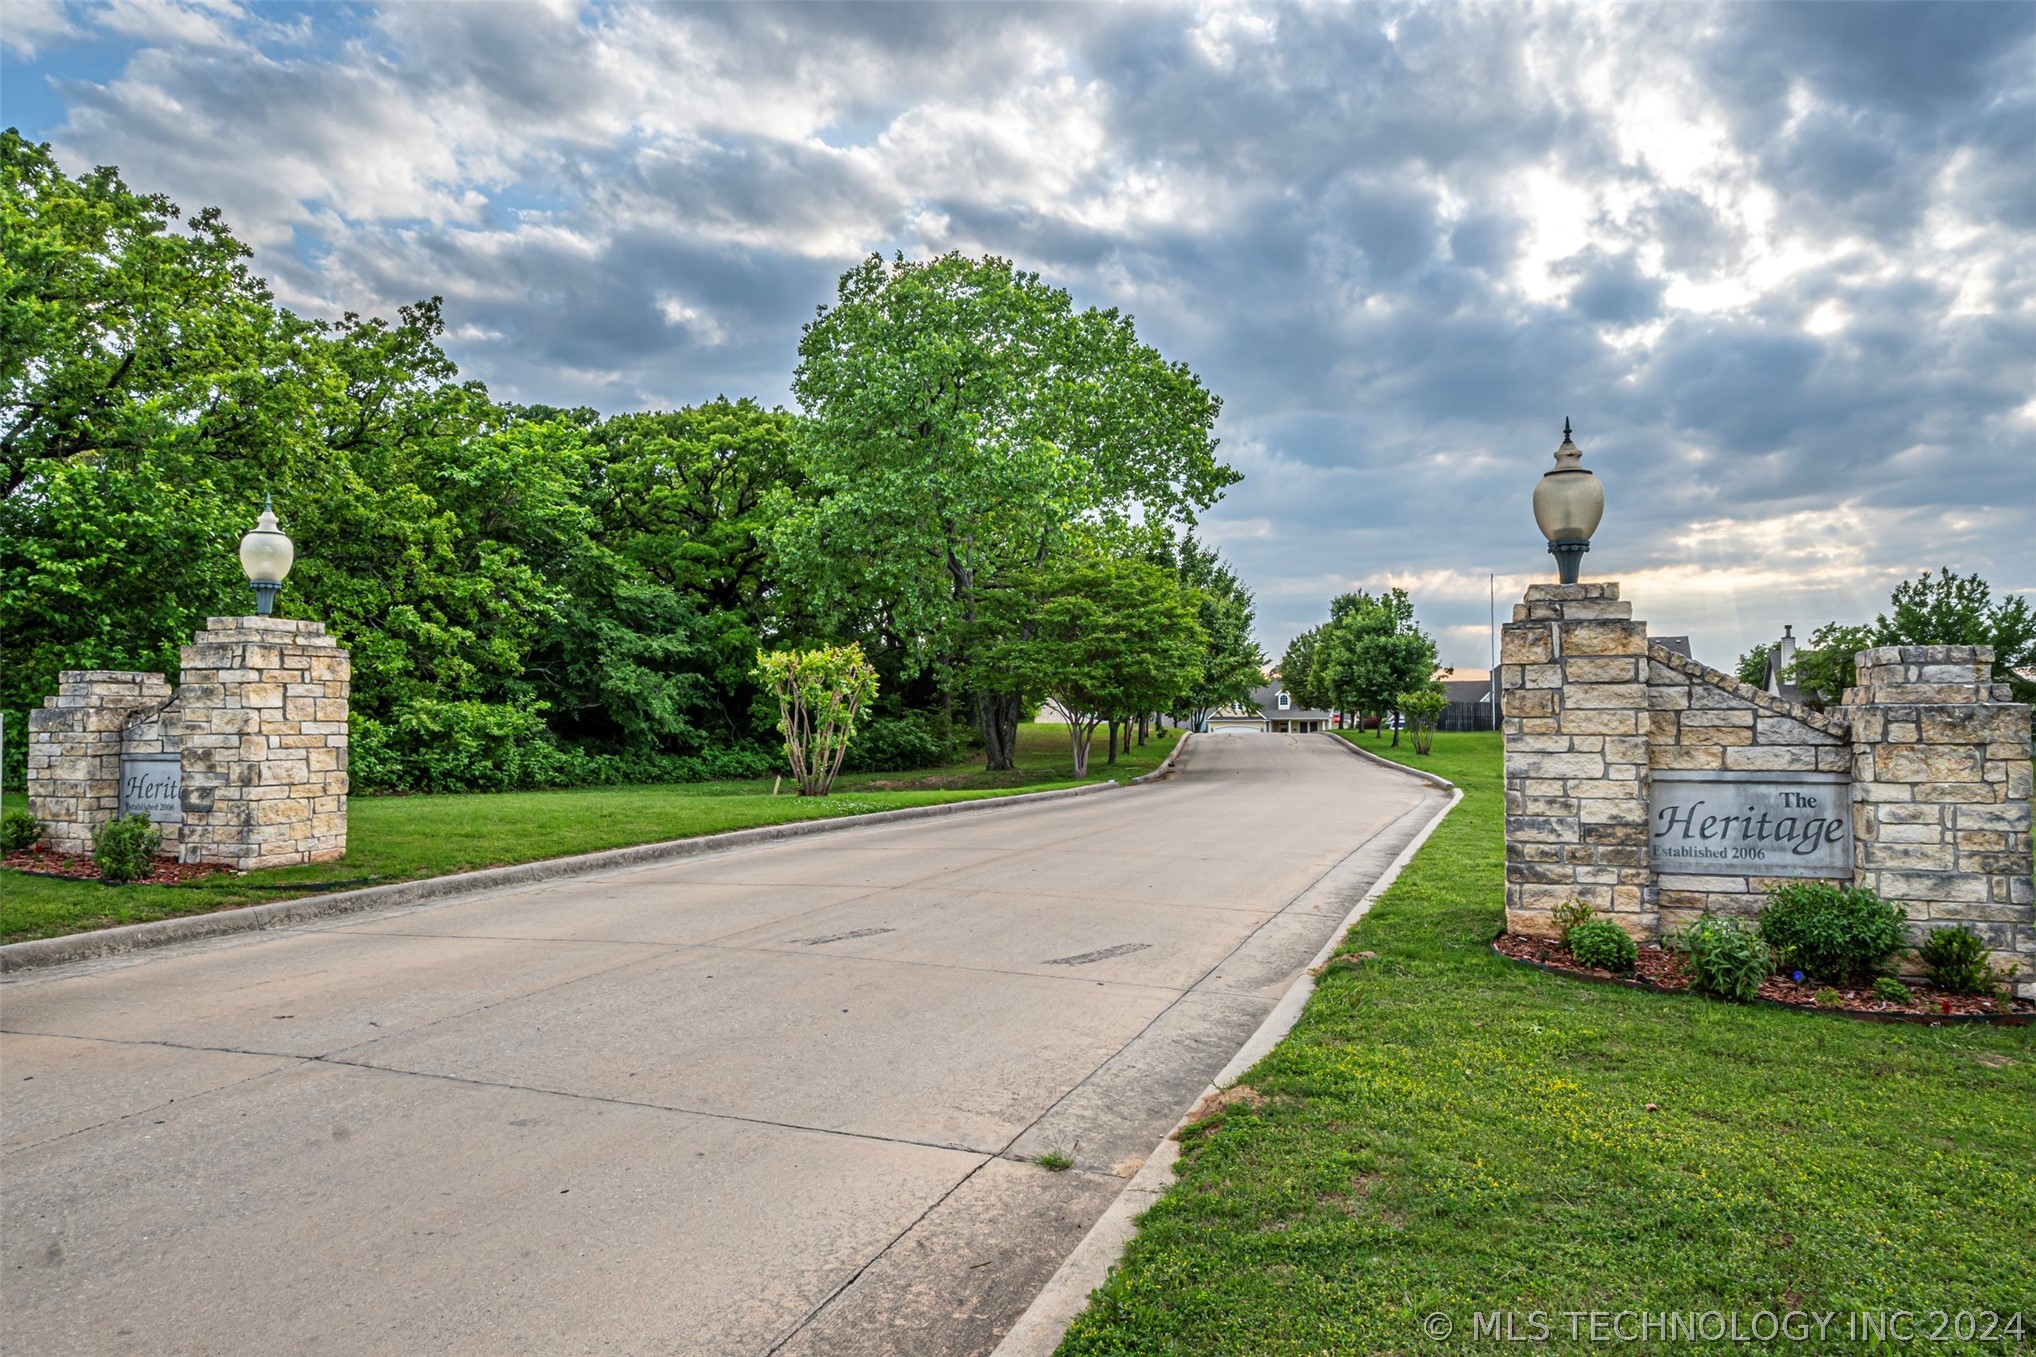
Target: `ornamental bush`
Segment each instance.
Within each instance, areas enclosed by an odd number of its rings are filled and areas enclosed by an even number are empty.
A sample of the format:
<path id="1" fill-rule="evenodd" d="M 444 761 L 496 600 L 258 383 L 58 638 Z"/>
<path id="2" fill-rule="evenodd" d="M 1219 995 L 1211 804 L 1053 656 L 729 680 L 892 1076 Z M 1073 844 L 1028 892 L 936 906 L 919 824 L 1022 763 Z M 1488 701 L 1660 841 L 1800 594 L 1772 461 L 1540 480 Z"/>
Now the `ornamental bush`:
<path id="1" fill-rule="evenodd" d="M 767 652 L 759 651 L 753 676 L 778 700 L 785 753 L 802 796 L 827 796 L 856 731 L 859 712 L 876 698 L 879 678 L 857 643 L 844 646 Z"/>
<path id="2" fill-rule="evenodd" d="M 10 853 L 31 848 L 43 838 L 47 828 L 29 812 L 17 810 L 7 813 L 0 823 L 0 850 Z"/>
<path id="3" fill-rule="evenodd" d="M 1552 920 L 1561 941 L 1567 946 L 1572 929 L 1592 918 L 1589 905 L 1577 900 L 1572 900 L 1553 908 Z"/>
<path id="4" fill-rule="evenodd" d="M 1757 930 L 1736 918 L 1704 918 L 1670 941 L 1671 946 L 1689 955 L 1693 990 L 1740 1003 L 1753 999 L 1772 966 L 1772 952 Z"/>
<path id="5" fill-rule="evenodd" d="M 153 860 L 161 846 L 162 833 L 143 815 L 135 814 L 110 821 L 94 834 L 92 855 L 103 881 L 115 884 L 127 883 L 149 875 L 153 868 Z"/>
<path id="6" fill-rule="evenodd" d="M 1918 950 L 1933 984 L 1952 993 L 1972 995 L 1992 992 L 2007 975 L 1992 967 L 1985 942 L 1967 926 L 1960 926 L 1932 931 Z"/>
<path id="7" fill-rule="evenodd" d="M 1880 899 L 1873 891 L 1822 881 L 1797 881 L 1771 888 L 1759 924 L 1761 936 L 1774 951 L 1777 964 L 1784 969 L 1798 968 L 1814 979 L 1837 984 L 1865 984 L 1907 945 L 1907 916 L 1898 906 Z"/>
<path id="8" fill-rule="evenodd" d="M 1591 920 L 1577 924 L 1569 929 L 1567 936 L 1568 945 L 1574 959 L 1581 965 L 1619 972 L 1631 971 L 1637 959 L 1637 946 L 1623 928 L 1609 920 Z"/>
<path id="9" fill-rule="evenodd" d="M 1912 996 L 1907 986 L 1894 976 L 1881 976 L 1875 980 L 1872 989 L 1874 997 L 1884 1001 L 1906 1006 L 1912 1002 Z"/>

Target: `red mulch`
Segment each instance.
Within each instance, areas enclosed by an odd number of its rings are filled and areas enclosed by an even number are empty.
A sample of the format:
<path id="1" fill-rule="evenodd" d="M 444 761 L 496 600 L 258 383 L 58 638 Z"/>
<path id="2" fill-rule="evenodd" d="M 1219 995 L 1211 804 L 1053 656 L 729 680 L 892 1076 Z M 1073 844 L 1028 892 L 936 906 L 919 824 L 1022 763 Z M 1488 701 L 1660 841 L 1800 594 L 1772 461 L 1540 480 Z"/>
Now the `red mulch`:
<path id="1" fill-rule="evenodd" d="M 44 875 L 76 879 L 97 880 L 100 872 L 89 855 L 57 853 L 39 845 L 33 848 L 8 853 L 0 864 L 8 869 Z M 131 884 L 150 885 L 174 885 L 232 870 L 219 864 L 182 863 L 166 857 L 157 857 L 150 875 Z"/>
<path id="2" fill-rule="evenodd" d="M 1506 933 L 1492 944 L 1502 955 L 1598 980 L 1642 981 L 1667 991 L 1689 989 L 1688 959 L 1654 944 L 1641 944 L 1633 974 L 1625 975 L 1579 965 L 1563 944 L 1553 939 Z M 1912 1003 L 1902 1006 L 1876 998 L 1869 988 L 1839 988 L 1837 1009 L 1861 1013 L 1925 1017 L 1954 1016 L 1983 1016 L 2036 1013 L 2036 1001 L 1950 994 L 1939 990 L 1924 980 L 1904 980 L 1912 995 Z M 1760 986 L 1758 997 L 1778 1004 L 1819 1009 L 1814 996 L 1827 986 L 1811 981 L 1798 983 L 1783 975 L 1772 975 Z"/>

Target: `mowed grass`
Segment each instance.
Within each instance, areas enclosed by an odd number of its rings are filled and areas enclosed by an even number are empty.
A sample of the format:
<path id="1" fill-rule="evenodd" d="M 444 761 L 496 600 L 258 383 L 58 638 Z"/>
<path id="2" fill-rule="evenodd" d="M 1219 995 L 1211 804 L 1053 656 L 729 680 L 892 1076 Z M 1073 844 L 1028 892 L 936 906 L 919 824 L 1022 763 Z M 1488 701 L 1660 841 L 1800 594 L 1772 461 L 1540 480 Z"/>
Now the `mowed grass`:
<path id="1" fill-rule="evenodd" d="M 1058 788 L 1114 778 L 1123 781 L 1150 771 L 1174 748 L 1177 732 L 1162 731 L 1108 767 L 1099 742 L 1086 779 L 1075 779 L 1064 726 L 1021 726 L 1017 769 L 994 774 L 983 772 L 980 759 L 916 773 L 844 775 L 827 798 L 801 798 L 789 790 L 773 797 L 770 780 L 486 794 L 378 797 L 356 796 L 349 801 L 349 852 L 337 862 L 208 878 L 178 886 L 114 886 L 0 871 L 0 942 L 13 942 L 350 888 L 761 826 Z M 25 795 L 8 793 L 5 809 L 26 808 Z"/>
<path id="2" fill-rule="evenodd" d="M 2029 1029 L 1892 1026 L 1563 981 L 1498 958 L 1488 945 L 1502 925 L 1501 753 L 1497 735 L 1441 735 L 1427 760 L 1364 737 L 1361 747 L 1450 777 L 1466 795 L 1342 947 L 1377 957 L 1326 969 L 1295 1031 L 1244 1078 L 1265 1100 L 1239 1103 L 1185 1133 L 1177 1184 L 1145 1217 L 1121 1267 L 1066 1335 L 1061 1354 L 1338 1354 L 1606 1349 L 1624 1352 L 1867 1352 L 1843 1315 L 1872 1310 L 2020 1312 L 2029 1337 L 2017 1342 L 1912 1341 L 1903 1350 L 2001 1353 L 2036 1347 L 2036 1044 Z M 1589 1319 L 1572 1342 L 1567 1311 L 1738 1311 L 1743 1335 L 1758 1311 L 1839 1311 L 1822 1341 L 1672 1341 L 1589 1342 Z M 1516 1335 L 1530 1333 L 1528 1313 L 1547 1312 L 1547 1343 L 1477 1340 L 1475 1313 L 1514 1312 Z M 1451 1338 L 1435 1342 L 1422 1324 L 1435 1311 L 1450 1317 Z"/>

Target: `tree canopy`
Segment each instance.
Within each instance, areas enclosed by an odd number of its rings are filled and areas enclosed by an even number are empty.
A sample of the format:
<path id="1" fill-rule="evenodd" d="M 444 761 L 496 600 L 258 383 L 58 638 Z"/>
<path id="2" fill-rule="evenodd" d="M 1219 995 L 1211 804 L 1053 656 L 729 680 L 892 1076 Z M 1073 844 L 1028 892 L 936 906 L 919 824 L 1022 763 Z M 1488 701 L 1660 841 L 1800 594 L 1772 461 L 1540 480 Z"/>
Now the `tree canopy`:
<path id="1" fill-rule="evenodd" d="M 1103 571 L 1161 634 L 1116 633 L 1122 695 L 1145 711 L 1207 697 L 1137 688 L 1138 664 L 1231 691 L 1252 659 L 1250 595 L 1212 552 L 1176 537 L 1238 477 L 1215 458 L 1217 401 L 1188 369 L 1141 342 L 1128 315 L 1076 307 L 1066 293 L 1000 259 L 864 260 L 804 332 L 794 384 L 803 415 L 726 397 L 683 409 L 612 414 L 504 403 L 462 374 L 440 345 L 447 322 L 435 297 L 378 317 L 303 318 L 278 304 L 221 216 L 132 191 L 110 167 L 67 176 L 49 151 L 9 131 L 0 140 L 0 691 L 10 777 L 20 779 L 23 717 L 71 667 L 176 671 L 179 649 L 208 616 L 249 611 L 234 547 L 268 494 L 299 551 L 277 612 L 322 621 L 353 654 L 352 783 L 363 791 L 755 775 L 780 764 L 779 709 L 753 669 L 758 652 L 857 645 L 880 682 L 849 757 L 860 767 L 918 767 L 956 754 L 951 702 L 972 699 L 991 766 L 1006 766 L 1028 691 L 972 664 L 981 647 L 1027 638 L 1030 616 L 988 629 L 984 601 L 1079 560 Z M 1137 592 L 1149 569 L 1169 581 L 1166 608 Z"/>
<path id="2" fill-rule="evenodd" d="M 823 619 L 839 627 L 869 618 L 902 641 L 909 671 L 932 665 L 988 681 L 969 653 L 982 639 L 982 600 L 1012 572 L 1038 568 L 1066 551 L 1172 524 L 1188 524 L 1239 477 L 1216 459 L 1213 426 L 1221 404 L 1187 368 L 1139 341 L 1131 318 L 1116 311 L 1076 310 L 1068 294 L 1000 259 L 949 254 L 922 263 L 871 257 L 842 277 L 836 302 L 805 327 L 792 388 L 808 419 L 803 436 L 813 493 L 788 513 L 774 537 L 786 567 Z M 990 768 L 1007 767 L 1024 696 L 993 683 L 972 693 Z"/>

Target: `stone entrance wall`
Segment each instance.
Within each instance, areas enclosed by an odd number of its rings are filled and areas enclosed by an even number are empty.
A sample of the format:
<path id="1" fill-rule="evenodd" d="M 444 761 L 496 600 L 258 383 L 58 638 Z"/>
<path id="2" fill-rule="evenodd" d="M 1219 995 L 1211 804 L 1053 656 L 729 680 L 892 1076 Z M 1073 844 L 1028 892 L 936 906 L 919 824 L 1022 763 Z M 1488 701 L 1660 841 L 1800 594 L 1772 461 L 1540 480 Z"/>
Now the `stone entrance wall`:
<path id="1" fill-rule="evenodd" d="M 173 693 L 161 674 L 74 670 L 61 675 L 59 693 L 30 715 L 28 777 L 31 812 L 48 826 L 51 846 L 63 852 L 89 852 L 93 834 L 118 813 L 121 754 L 176 755 L 182 769 L 181 820 L 161 823 L 165 851 L 185 861 L 218 863 L 244 870 L 338 859 L 345 853 L 350 659 L 318 623 L 263 617 L 215 618 L 180 653 L 183 686 Z"/>
<path id="2" fill-rule="evenodd" d="M 1556 907 L 1580 900 L 1647 941 L 1706 913 L 1754 913 L 1776 877 L 1657 873 L 1649 863 L 1650 780 L 1655 771 L 1851 775 L 1848 799 L 1854 849 L 1852 880 L 1905 907 L 1918 938 L 1933 926 L 1965 924 L 1989 942 L 1999 964 L 2019 968 L 2017 992 L 2036 998 L 2036 888 L 2031 881 L 2029 712 L 1990 681 L 1992 652 L 1976 647 L 1890 648 L 1860 654 L 1859 684 L 1839 707 L 1822 714 L 1786 702 L 1650 642 L 1614 583 L 1532 586 L 1503 631 L 1500 678 L 1505 735 L 1507 918 L 1512 931 L 1552 935 Z"/>

